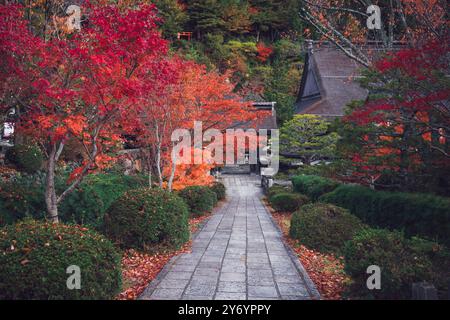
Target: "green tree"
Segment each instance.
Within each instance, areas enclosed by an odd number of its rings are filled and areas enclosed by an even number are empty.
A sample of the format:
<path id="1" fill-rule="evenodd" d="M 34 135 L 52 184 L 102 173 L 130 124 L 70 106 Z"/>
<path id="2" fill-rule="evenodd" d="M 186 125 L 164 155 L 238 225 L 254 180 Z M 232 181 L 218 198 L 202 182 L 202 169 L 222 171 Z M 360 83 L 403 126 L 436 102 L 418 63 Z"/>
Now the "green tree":
<path id="1" fill-rule="evenodd" d="M 298 0 L 249 0 L 251 16 L 251 20 L 255 33 L 256 31 L 257 42 L 262 34 L 269 37 L 272 42 L 283 32 L 291 30 L 300 30 L 301 26 L 301 22 L 298 13 L 300 9 L 300 4 Z"/>
<path id="2" fill-rule="evenodd" d="M 333 156 L 335 151 L 337 142 L 339 137 L 337 133 L 333 132 L 329 132 L 329 125 L 327 121 L 315 115 L 296 115 L 293 119 L 285 123 L 285 125 L 281 128 L 280 141 L 281 154 L 294 155 L 299 157 L 305 165 L 309 165 L 314 161 Z"/>
<path id="3" fill-rule="evenodd" d="M 251 31 L 251 23 L 249 10 L 249 6 L 247 1 L 237 0 L 221 0 L 222 12 L 222 18 L 224 22 L 224 27 L 225 31 L 229 34 L 236 34 L 238 35 L 247 33 Z"/>
<path id="4" fill-rule="evenodd" d="M 224 22 L 221 15 L 221 10 L 222 8 L 220 2 L 216 0 L 187 0 L 188 7 L 187 11 L 189 15 L 189 24 L 196 33 L 198 39 L 201 39 L 202 35 L 208 33 L 219 33 L 223 32 Z"/>
<path id="5" fill-rule="evenodd" d="M 278 23 L 278 18 L 276 14 L 274 5 L 274 1 L 258 0 L 250 0 L 251 10 L 252 15 L 251 18 L 252 24 L 257 36 L 257 41 L 259 41 L 261 33 L 266 33 L 272 30 L 274 25 Z"/>
<path id="6" fill-rule="evenodd" d="M 153 0 L 158 9 L 159 15 L 163 20 L 161 24 L 161 28 L 163 36 L 167 39 L 175 39 L 179 32 L 183 31 L 184 25 L 188 20 L 189 18 L 187 14 L 177 0 Z"/>
<path id="7" fill-rule="evenodd" d="M 264 98 L 269 101 L 276 101 L 277 103 L 276 109 L 278 122 L 282 125 L 293 117 L 295 100 L 298 88 L 300 82 L 301 74 L 295 64 L 279 60 L 274 63 L 271 76 L 265 85 Z"/>

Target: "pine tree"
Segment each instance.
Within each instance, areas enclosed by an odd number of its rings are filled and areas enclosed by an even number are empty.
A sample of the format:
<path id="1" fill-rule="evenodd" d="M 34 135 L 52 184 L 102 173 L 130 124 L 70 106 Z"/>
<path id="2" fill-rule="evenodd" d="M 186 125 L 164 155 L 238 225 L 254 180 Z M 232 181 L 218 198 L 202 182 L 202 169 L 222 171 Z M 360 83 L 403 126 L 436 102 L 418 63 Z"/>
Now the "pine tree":
<path id="1" fill-rule="evenodd" d="M 183 31 L 185 24 L 189 19 L 183 7 L 179 4 L 177 0 L 155 0 L 154 2 L 158 9 L 159 15 L 163 20 L 161 23 L 161 28 L 164 38 L 169 39 L 175 39 L 178 33 Z"/>
<path id="2" fill-rule="evenodd" d="M 248 1 L 238 0 L 221 0 L 222 12 L 222 18 L 224 21 L 224 25 L 225 31 L 229 34 L 243 34 L 248 33 L 251 29 L 251 22 L 250 17 L 249 6 Z"/>
<path id="3" fill-rule="evenodd" d="M 294 29 L 294 30 L 301 29 L 301 23 L 298 14 L 300 6 L 300 2 L 297 0 L 249 0 L 251 16 L 251 21 L 257 37 L 258 42 L 261 34 L 268 36 L 272 42 L 281 32 Z"/>
<path id="4" fill-rule="evenodd" d="M 189 23 L 190 25 L 196 33 L 199 40 L 205 33 L 222 33 L 223 31 L 224 22 L 221 16 L 221 6 L 218 0 L 190 0 L 186 2 L 188 5 Z"/>

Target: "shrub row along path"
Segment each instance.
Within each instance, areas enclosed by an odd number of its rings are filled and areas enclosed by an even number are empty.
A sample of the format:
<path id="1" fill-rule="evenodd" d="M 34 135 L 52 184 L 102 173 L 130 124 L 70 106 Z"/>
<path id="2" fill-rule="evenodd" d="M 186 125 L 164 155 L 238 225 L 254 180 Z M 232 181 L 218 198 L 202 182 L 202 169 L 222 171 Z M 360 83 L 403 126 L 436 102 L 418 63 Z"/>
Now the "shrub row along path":
<path id="1" fill-rule="evenodd" d="M 183 254 L 172 259 L 139 298 L 154 300 L 168 299 L 175 300 L 209 300 L 213 299 L 221 300 L 294 299 L 318 299 L 319 295 L 314 285 L 290 249 L 284 245 L 281 233 L 263 204 L 259 177 L 247 175 L 226 175 L 223 179 L 227 189 L 227 201 L 217 209 L 193 240 L 192 253 Z"/>

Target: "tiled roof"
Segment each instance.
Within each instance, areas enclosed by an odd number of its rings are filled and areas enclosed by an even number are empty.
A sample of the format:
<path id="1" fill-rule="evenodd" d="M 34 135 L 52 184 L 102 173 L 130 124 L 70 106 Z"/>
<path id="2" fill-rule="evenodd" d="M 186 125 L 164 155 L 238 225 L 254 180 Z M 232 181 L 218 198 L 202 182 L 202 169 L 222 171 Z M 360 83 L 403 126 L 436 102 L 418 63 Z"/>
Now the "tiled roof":
<path id="1" fill-rule="evenodd" d="M 253 112 L 257 112 L 257 119 L 253 121 L 235 123 L 231 128 L 238 129 L 246 129 L 253 128 L 257 130 L 261 129 L 265 129 L 269 130 L 278 128 L 277 124 L 275 108 L 275 103 L 271 102 L 256 102 L 252 105 L 257 109 Z"/>

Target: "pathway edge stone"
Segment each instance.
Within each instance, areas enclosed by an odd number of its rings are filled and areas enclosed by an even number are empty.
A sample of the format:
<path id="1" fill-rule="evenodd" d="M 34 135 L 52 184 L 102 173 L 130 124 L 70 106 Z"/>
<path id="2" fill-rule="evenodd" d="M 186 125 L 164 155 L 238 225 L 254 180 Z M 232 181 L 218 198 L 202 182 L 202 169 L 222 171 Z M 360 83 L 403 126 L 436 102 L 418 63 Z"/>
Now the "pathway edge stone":
<path id="1" fill-rule="evenodd" d="M 293 262 L 297 270 L 303 279 L 311 296 L 312 299 L 319 300 L 322 298 L 316 286 L 309 276 L 307 272 L 303 266 L 300 262 L 298 257 L 289 244 L 286 243 L 283 233 L 281 229 L 274 219 L 266 203 L 263 200 L 262 202 L 267 212 L 271 221 L 274 226 L 282 236 L 282 242 L 289 256 Z"/>

